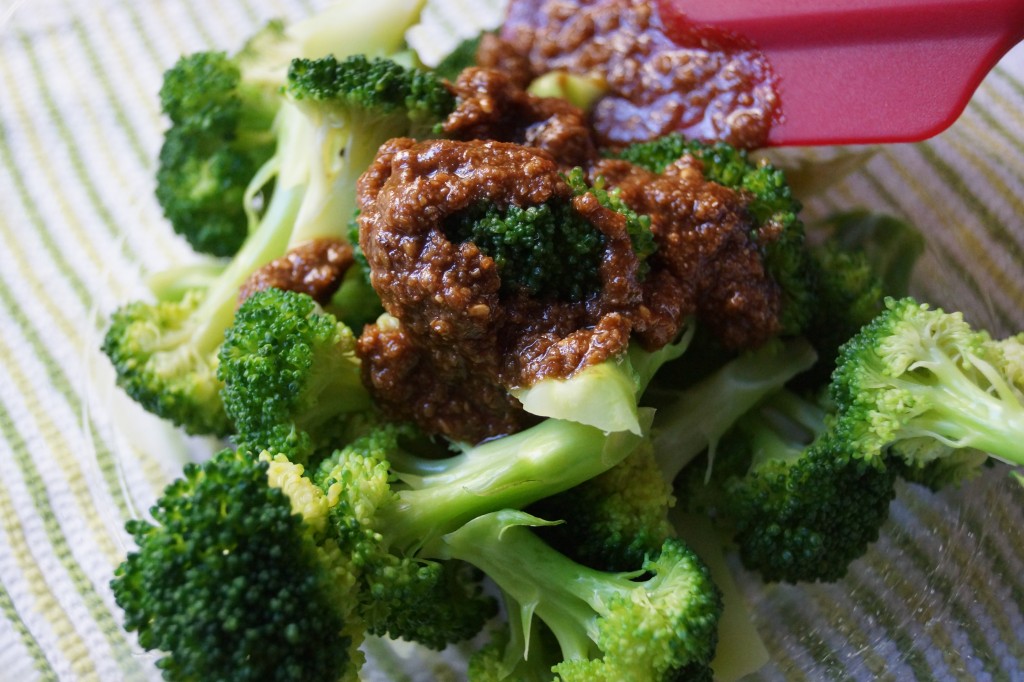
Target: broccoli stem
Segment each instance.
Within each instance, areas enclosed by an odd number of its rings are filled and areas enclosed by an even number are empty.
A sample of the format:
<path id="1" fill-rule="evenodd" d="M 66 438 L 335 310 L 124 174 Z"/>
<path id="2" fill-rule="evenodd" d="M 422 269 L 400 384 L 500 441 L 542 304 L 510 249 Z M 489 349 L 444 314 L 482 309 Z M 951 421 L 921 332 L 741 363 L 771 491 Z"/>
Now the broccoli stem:
<path id="1" fill-rule="evenodd" d="M 304 192 L 303 187 L 282 187 L 276 191 L 267 212 L 256 231 L 248 238 L 222 275 L 207 290 L 202 302 L 194 314 L 194 319 L 203 321 L 201 327 L 194 334 L 195 341 L 194 348 L 201 354 L 214 354 L 223 341 L 224 333 L 233 319 L 240 287 L 254 270 L 284 253 L 287 246 L 291 227 L 301 203 Z"/>
<path id="2" fill-rule="evenodd" d="M 1016 392 L 990 363 L 977 356 L 968 357 L 967 361 L 971 367 L 985 376 L 992 388 L 990 392 L 971 379 L 945 354 L 935 351 L 931 358 L 918 361 L 911 369 L 920 368 L 928 370 L 935 378 L 923 384 L 918 374 L 911 379 L 897 379 L 892 382 L 911 396 L 919 396 L 918 403 L 927 406 L 926 410 L 909 421 L 901 431 L 900 438 L 926 437 L 935 439 L 955 448 L 974 448 L 988 453 L 995 458 L 1012 465 L 1024 465 L 1024 445 L 1013 434 L 1024 434 L 1024 408 Z M 993 424 L 1001 425 L 999 429 L 992 429 Z"/>
<path id="3" fill-rule="evenodd" d="M 749 412 L 736 426 L 744 431 L 754 454 L 750 469 L 755 469 L 761 464 L 768 461 L 793 461 L 803 456 L 805 447 L 810 445 L 826 428 L 826 411 L 816 403 L 802 399 L 790 391 L 785 389 L 771 395 L 770 402 L 758 411 Z"/>
<path id="4" fill-rule="evenodd" d="M 656 456 L 665 479 L 671 482 L 688 463 L 705 449 L 709 449 L 709 462 L 713 461 L 715 445 L 735 421 L 768 395 L 777 391 L 792 378 L 813 365 L 817 357 L 811 345 L 801 337 L 778 343 L 772 343 L 738 357 L 704 380 L 686 391 L 672 403 L 658 410 L 653 437 Z"/>
<path id="5" fill-rule="evenodd" d="M 641 443 L 643 437 L 627 432 L 605 433 L 595 428 L 572 422 L 550 419 L 522 432 L 486 442 L 447 459 L 431 461 L 400 452 L 388 457 L 397 477 L 410 488 L 400 491 L 395 503 L 380 511 L 380 528 L 388 528 L 388 537 L 395 548 L 407 550 L 423 542 L 425 538 L 437 537 L 481 514 L 506 507 L 521 508 L 540 499 L 571 488 L 604 472 L 624 459 Z M 645 410 L 643 416 L 645 425 L 650 425 L 651 411 Z"/>
<path id="6" fill-rule="evenodd" d="M 617 589 L 625 593 L 634 591 L 637 585 L 631 580 L 637 573 L 607 573 L 583 566 L 553 550 L 530 530 L 529 526 L 552 524 L 520 511 L 506 510 L 477 517 L 443 539 L 443 545 L 433 549 L 443 558 L 463 560 L 479 568 L 519 605 L 522 622 L 529 623 L 534 613 L 550 628 L 558 642 L 564 659 L 590 659 L 600 654 L 594 643 L 598 638 L 597 620 L 605 610 L 606 597 Z"/>
<path id="7" fill-rule="evenodd" d="M 511 393 L 520 401 L 525 411 L 538 416 L 568 420 L 596 427 L 608 432 L 629 431 L 638 435 L 643 432 L 639 417 L 638 402 L 659 369 L 666 363 L 683 355 L 691 342 L 696 327 L 692 323 L 687 325 L 677 340 L 653 351 L 645 350 L 635 343 L 631 343 L 625 354 L 614 356 L 602 362 L 586 368 L 567 379 L 546 378 L 526 388 L 513 389 Z"/>

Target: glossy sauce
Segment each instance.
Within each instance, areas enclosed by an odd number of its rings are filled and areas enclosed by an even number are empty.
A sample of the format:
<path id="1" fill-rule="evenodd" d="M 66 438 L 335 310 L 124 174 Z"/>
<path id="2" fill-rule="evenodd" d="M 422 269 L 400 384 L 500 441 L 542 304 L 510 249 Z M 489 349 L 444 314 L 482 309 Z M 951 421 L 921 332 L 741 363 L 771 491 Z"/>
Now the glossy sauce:
<path id="1" fill-rule="evenodd" d="M 625 144 L 677 131 L 697 140 L 722 140 L 743 148 L 762 147 L 779 107 L 772 71 L 764 55 L 741 39 L 688 21 L 676 8 L 677 3 L 663 1 L 655 4 L 644 0 L 513 0 L 500 36 L 511 54 L 521 55 L 531 78 L 556 69 L 602 77 L 610 90 L 594 107 L 592 122 L 600 142 L 605 145 Z M 508 63 L 508 57 L 484 53 L 482 64 Z"/>

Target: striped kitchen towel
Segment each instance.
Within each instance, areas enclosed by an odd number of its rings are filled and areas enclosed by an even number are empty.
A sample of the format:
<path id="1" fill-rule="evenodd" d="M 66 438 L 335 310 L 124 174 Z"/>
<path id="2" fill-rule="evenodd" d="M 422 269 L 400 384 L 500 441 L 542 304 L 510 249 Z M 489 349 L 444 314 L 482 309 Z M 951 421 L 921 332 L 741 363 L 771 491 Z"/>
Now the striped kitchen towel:
<path id="1" fill-rule="evenodd" d="M 120 303 L 142 296 L 145 274 L 196 258 L 185 243 L 172 234 L 153 198 L 154 162 L 164 126 L 156 96 L 163 71 L 183 53 L 206 48 L 233 49 L 270 17 L 299 18 L 317 9 L 313 0 L 8 0 L 0 6 L 0 588 L 0 680 L 142 680 L 158 678 L 153 660 L 123 630 L 107 582 L 128 548 L 123 522 L 142 513 L 187 460 L 210 452 L 216 444 L 184 436 L 144 412 L 114 388 L 110 367 L 98 349 L 106 316 Z M 1024 491 L 999 467 L 961 489 L 934 496 L 911 486 L 902 488 L 880 541 L 836 585 L 767 587 L 741 571 L 736 571 L 772 657 L 758 679 L 1024 680 Z M 929 247 L 914 276 L 914 293 L 936 304 L 965 311 L 971 320 L 1001 335 L 1024 328 L 1024 51 L 1017 48 L 991 73 L 956 126 L 927 143 L 876 148 L 862 166 L 805 202 L 809 222 L 840 209 L 864 206 L 903 217 L 923 229 Z M 459 680 L 465 671 L 459 650 L 441 656 L 375 639 L 367 644 L 373 679 Z"/>

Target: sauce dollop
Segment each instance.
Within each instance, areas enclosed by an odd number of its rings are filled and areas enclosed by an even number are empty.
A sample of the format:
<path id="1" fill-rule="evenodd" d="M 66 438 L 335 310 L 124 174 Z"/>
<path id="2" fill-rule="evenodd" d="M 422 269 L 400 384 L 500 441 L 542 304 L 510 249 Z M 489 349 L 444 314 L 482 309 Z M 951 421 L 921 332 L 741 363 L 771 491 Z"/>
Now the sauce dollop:
<path id="1" fill-rule="evenodd" d="M 641 0 L 512 0 L 498 41 L 486 41 L 479 56 L 480 65 L 500 67 L 514 61 L 526 69 L 525 77 L 533 78 L 555 70 L 598 77 L 606 83 L 609 92 L 596 103 L 591 121 L 601 144 L 614 146 L 651 139 L 673 131 L 704 141 L 720 140 L 748 150 L 763 146 L 779 109 L 774 77 L 766 56 L 742 38 L 691 22 L 678 10 L 676 2 Z"/>

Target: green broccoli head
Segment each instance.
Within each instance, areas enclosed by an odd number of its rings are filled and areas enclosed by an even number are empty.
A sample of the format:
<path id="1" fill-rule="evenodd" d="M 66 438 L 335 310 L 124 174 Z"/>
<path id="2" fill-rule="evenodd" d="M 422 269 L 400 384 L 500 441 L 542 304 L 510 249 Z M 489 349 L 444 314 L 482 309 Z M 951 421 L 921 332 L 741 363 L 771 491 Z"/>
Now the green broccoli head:
<path id="1" fill-rule="evenodd" d="M 393 60 L 382 58 L 368 58 L 364 55 L 353 55 L 341 60 L 329 55 L 319 59 L 294 59 L 288 73 L 287 93 L 294 99 L 330 103 L 333 108 L 330 112 L 341 115 L 355 113 L 360 117 L 359 125 L 368 125 L 371 132 L 377 126 L 384 128 L 397 126 L 406 134 L 415 137 L 432 131 L 455 107 L 455 99 L 442 80 L 430 72 L 403 66 Z"/>
<path id="2" fill-rule="evenodd" d="M 446 222 L 445 235 L 453 243 L 472 242 L 498 266 L 504 296 L 520 292 L 532 297 L 547 296 L 560 300 L 579 301 L 600 289 L 601 281 L 598 270 L 604 252 L 605 236 L 573 210 L 570 202 L 553 200 L 547 203 L 525 207 L 513 205 L 502 207 L 492 204 L 478 205 L 452 215 Z"/>
<path id="3" fill-rule="evenodd" d="M 948 313 L 908 298 L 886 300 L 885 310 L 841 348 L 830 391 L 837 408 L 836 432 L 843 441 L 853 444 L 865 459 L 876 462 L 888 451 L 911 465 L 922 465 L 963 448 L 980 450 L 1011 464 L 1024 465 L 1024 452 L 1020 444 L 1020 434 L 1024 432 L 1024 385 L 1021 381 L 1023 354 L 1014 352 L 1020 345 L 1019 337 L 997 342 L 984 330 L 972 328 L 959 313 Z"/>
<path id="4" fill-rule="evenodd" d="M 571 200 L 553 199 L 545 203 L 529 206 L 484 204 L 472 206 L 447 218 L 445 225 L 445 236 L 454 243 L 471 242 L 495 261 L 500 275 L 503 295 L 521 293 L 531 297 L 545 297 L 567 301 L 581 301 L 601 289 L 600 267 L 605 257 L 606 240 L 601 231 L 573 208 Z M 621 200 L 616 192 L 606 190 L 600 178 L 593 186 L 587 184 L 582 168 L 575 168 L 565 177 L 575 196 L 589 193 L 594 195 L 602 206 L 623 215 L 636 254 L 641 263 L 640 277 L 646 273 L 646 259 L 656 249 L 648 217 L 638 215 Z"/>
<path id="5" fill-rule="evenodd" d="M 175 231 L 184 236 L 197 251 L 217 256 L 230 256 L 236 252 L 250 231 L 244 198 L 249 184 L 261 166 L 272 157 L 275 147 L 273 122 L 281 103 L 281 82 L 261 82 L 248 72 L 246 61 L 220 52 L 200 52 L 183 57 L 165 73 L 160 95 L 162 109 L 171 121 L 160 150 L 157 174 L 156 196 Z"/>
<path id="6" fill-rule="evenodd" d="M 735 539 L 744 565 L 749 569 L 758 571 L 766 581 L 837 581 L 845 575 L 851 562 L 863 555 L 871 543 L 877 540 L 880 528 L 888 517 L 890 503 L 895 496 L 896 467 L 880 468 L 848 454 L 844 445 L 826 437 L 803 449 L 795 456 L 773 457 L 757 463 L 744 475 L 726 481 L 724 507 L 735 525 Z"/>
<path id="7" fill-rule="evenodd" d="M 202 465 L 188 465 L 183 477 L 170 485 L 152 510 L 153 522 L 134 520 L 126 526 L 138 546 L 117 569 L 112 585 L 116 601 L 125 612 L 125 629 L 137 632 L 142 647 L 164 653 L 158 664 L 168 680 L 212 679 L 238 681 L 354 679 L 362 660 L 357 650 L 362 631 L 348 591 L 354 580 L 351 566 L 327 533 L 327 501 L 295 467 L 282 458 L 273 463 L 226 449 Z"/>
<path id="8" fill-rule="evenodd" d="M 864 554 L 886 520 L 901 468 L 881 461 L 868 462 L 832 430 L 833 408 L 827 401 L 802 397 L 788 390 L 780 390 L 735 422 L 716 451 L 709 474 L 707 458 L 696 461 L 680 476 L 678 494 L 692 512 L 706 514 L 732 534 L 744 565 L 772 582 L 834 581 L 844 576 L 850 563 Z"/>
<path id="9" fill-rule="evenodd" d="M 220 348 L 217 376 L 223 383 L 221 394 L 225 410 L 236 428 L 237 447 L 257 453 L 263 450 L 287 454 L 292 461 L 305 462 L 316 452 L 330 451 L 347 441 L 353 424 L 372 411 L 372 401 L 362 384 L 358 360 L 354 355 L 355 339 L 351 330 L 325 311 L 307 294 L 271 288 L 251 295 L 239 308 Z"/>
<path id="10" fill-rule="evenodd" d="M 783 172 L 769 164 L 752 162 L 746 151 L 723 142 L 707 143 L 687 139 L 676 132 L 650 141 L 634 143 L 614 155 L 658 174 L 683 156 L 690 156 L 700 161 L 707 179 L 740 192 L 748 198 L 747 208 L 754 220 L 753 241 L 760 246 L 765 267 L 781 288 L 784 296 L 781 326 L 783 334 L 798 334 L 806 328 L 814 301 L 814 292 L 808 274 L 808 256 L 805 246 L 804 227 L 799 217 L 801 204 L 792 194 Z"/>
<path id="11" fill-rule="evenodd" d="M 216 352 L 217 344 L 196 343 L 197 335 L 202 336 L 199 311 L 203 301 L 201 293 L 189 292 L 182 300 L 152 303 L 139 301 L 125 305 L 113 313 L 101 347 L 117 371 L 117 383 L 136 401 L 149 411 L 171 421 L 191 434 L 227 435 L 233 429 L 219 397 L 221 384 L 217 377 Z"/>
<path id="12" fill-rule="evenodd" d="M 645 557 L 657 554 L 665 540 L 675 534 L 667 514 L 675 503 L 671 485 L 665 481 L 649 440 L 644 442 L 619 464 L 606 472 L 572 489 L 545 499 L 530 508 L 530 512 L 542 518 L 560 520 L 565 523 L 537 528 L 538 536 L 577 562 L 605 571 L 626 571 L 641 565 Z"/>
<path id="13" fill-rule="evenodd" d="M 479 634 L 486 622 L 498 614 L 497 604 L 483 589 L 483 575 L 473 567 L 459 561 L 434 561 L 405 557 L 373 570 L 368 578 L 370 591 L 367 612 L 368 633 L 411 641 L 434 650 L 441 650 L 450 644 L 467 640 Z"/>
<path id="14" fill-rule="evenodd" d="M 823 246 L 813 249 L 808 260 L 815 296 L 804 336 L 813 344 L 819 359 L 815 366 L 799 378 L 800 385 L 813 390 L 827 384 L 834 369 L 839 347 L 877 316 L 883 307 L 882 281 L 864 252 L 842 250 L 833 242 L 827 242 Z"/>
<path id="15" fill-rule="evenodd" d="M 520 608 L 520 623 L 528 628 L 535 617 L 550 629 L 560 649 L 561 660 L 552 669 L 562 680 L 672 680 L 679 671 L 711 662 L 717 642 L 717 624 L 722 608 L 721 596 L 700 560 L 680 540 L 667 540 L 657 556 L 645 561 L 641 569 L 633 573 L 608 573 L 581 566 L 548 546 L 527 527 L 547 523 L 522 512 L 508 510 L 482 515 L 442 538 L 434 550 L 444 557 L 462 559 L 481 568 Z"/>

